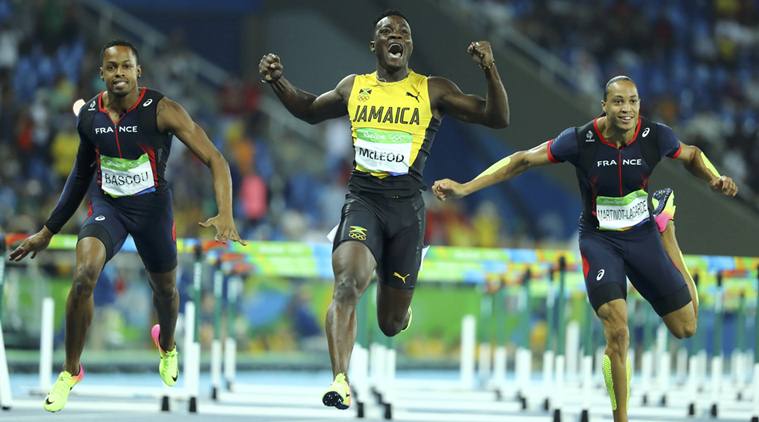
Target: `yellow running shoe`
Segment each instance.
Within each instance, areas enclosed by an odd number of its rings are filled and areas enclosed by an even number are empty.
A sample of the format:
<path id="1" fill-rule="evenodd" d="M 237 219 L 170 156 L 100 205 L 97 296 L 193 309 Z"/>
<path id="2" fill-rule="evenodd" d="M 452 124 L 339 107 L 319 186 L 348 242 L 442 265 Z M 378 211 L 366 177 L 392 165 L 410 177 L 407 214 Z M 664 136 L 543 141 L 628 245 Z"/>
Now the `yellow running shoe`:
<path id="1" fill-rule="evenodd" d="M 324 394 L 322 400 L 324 405 L 330 407 L 335 407 L 342 410 L 349 409 L 351 402 L 351 394 L 350 387 L 343 373 L 338 373 L 335 378 L 334 381 Z"/>
<path id="2" fill-rule="evenodd" d="M 161 347 L 159 342 L 160 328 L 160 324 L 155 324 L 151 330 L 151 336 L 160 353 L 159 374 L 163 382 L 167 386 L 173 386 L 176 384 L 178 377 L 178 354 L 176 346 L 170 351 L 164 351 Z"/>
<path id="3" fill-rule="evenodd" d="M 80 363 L 80 369 L 78 374 L 74 376 L 70 372 L 63 370 L 59 375 L 56 381 L 52 387 L 44 402 L 44 409 L 49 412 L 58 412 L 66 405 L 69 394 L 72 388 L 84 378 L 84 370 L 82 365 Z"/>

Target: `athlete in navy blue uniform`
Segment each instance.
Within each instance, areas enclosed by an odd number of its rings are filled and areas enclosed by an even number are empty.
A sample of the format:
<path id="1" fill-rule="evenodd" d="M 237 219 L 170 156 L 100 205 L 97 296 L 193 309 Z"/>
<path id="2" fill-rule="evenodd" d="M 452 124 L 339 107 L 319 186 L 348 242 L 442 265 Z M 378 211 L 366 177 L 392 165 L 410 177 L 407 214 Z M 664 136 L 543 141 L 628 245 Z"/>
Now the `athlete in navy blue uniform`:
<path id="1" fill-rule="evenodd" d="M 78 112 L 78 128 L 80 144 L 75 163 L 56 207 L 42 229 L 22 242 L 10 255 L 11 260 L 19 261 L 30 253 L 32 258 L 49 244 L 50 240 L 73 215 L 87 192 L 90 200 L 89 216 L 81 228 L 76 249 L 76 267 L 66 306 L 65 364 L 64 370 L 45 401 L 45 410 L 58 411 L 65 405 L 69 391 L 82 377 L 80 359 L 87 331 L 93 315 L 93 289 L 103 266 L 119 251 L 128 233 L 133 237 L 139 254 L 147 270 L 159 323 L 152 333 L 161 353 L 160 375 L 165 384 L 174 385 L 178 374 L 174 334 L 179 304 L 176 283 L 177 255 L 171 201 L 171 192 L 163 176 L 173 135 L 177 137 L 211 170 L 219 214 L 199 224 L 204 227 L 214 226 L 218 241 L 231 240 L 241 242 L 232 217 L 231 179 L 228 164 L 203 131 L 190 117 L 182 106 L 156 91 L 137 86 L 141 74 L 137 50 L 127 41 L 113 41 L 103 47 L 100 74 L 106 85 L 106 90 L 87 102 Z"/>
<path id="2" fill-rule="evenodd" d="M 584 207 L 580 221 L 580 247 L 589 300 L 603 324 L 607 344 L 604 362 L 604 377 L 610 394 L 615 422 L 627 421 L 627 413 L 629 365 L 626 361 L 629 339 L 626 304 L 626 274 L 644 298 L 648 300 L 673 334 L 680 339 L 692 336 L 696 329 L 695 309 L 690 302 L 695 300 L 695 288 L 689 288 L 681 274 L 668 257 L 651 214 L 651 205 L 648 199 L 648 180 L 656 164 L 664 157 L 680 160 L 691 173 L 709 183 L 712 188 L 733 197 L 738 190 L 731 178 L 719 174 L 699 148 L 680 143 L 670 127 L 639 117 L 640 101 L 636 86 L 628 76 L 618 76 L 607 83 L 602 107 L 605 114 L 580 127 L 567 128 L 557 137 L 527 151 L 521 151 L 503 159 L 469 182 L 463 184 L 447 179 L 434 182 L 433 191 L 439 199 L 462 197 L 498 182 L 507 180 L 535 166 L 567 161 L 575 165 Z"/>

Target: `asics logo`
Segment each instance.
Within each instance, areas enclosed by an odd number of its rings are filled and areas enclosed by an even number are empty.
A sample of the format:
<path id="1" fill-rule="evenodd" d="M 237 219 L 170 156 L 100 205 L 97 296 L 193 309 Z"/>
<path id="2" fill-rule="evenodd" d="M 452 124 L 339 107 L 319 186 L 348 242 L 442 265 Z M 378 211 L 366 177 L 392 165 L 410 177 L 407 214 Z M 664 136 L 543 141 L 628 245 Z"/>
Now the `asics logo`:
<path id="1" fill-rule="evenodd" d="M 151 99 L 153 98 L 149 99 L 143 103 L 143 107 L 147 107 L 152 103 L 153 99 Z"/>
<path id="2" fill-rule="evenodd" d="M 601 280 L 604 276 L 605 275 L 605 271 L 604 269 L 600 269 L 596 277 L 597 282 L 598 281 Z"/>
<path id="3" fill-rule="evenodd" d="M 644 138 L 649 134 L 650 130 L 650 129 L 648 126 L 647 129 L 646 127 L 642 133 L 642 137 L 644 137 Z"/>
<path id="4" fill-rule="evenodd" d="M 395 272 L 394 271 L 393 276 L 397 277 L 402 280 L 402 281 L 405 285 L 407 277 L 411 274 L 407 274 L 404 276 L 402 275 L 397 272 Z"/>
<path id="5" fill-rule="evenodd" d="M 95 216 L 95 221 L 101 221 L 105 220 L 105 216 L 101 215 L 100 215 L 96 217 Z"/>

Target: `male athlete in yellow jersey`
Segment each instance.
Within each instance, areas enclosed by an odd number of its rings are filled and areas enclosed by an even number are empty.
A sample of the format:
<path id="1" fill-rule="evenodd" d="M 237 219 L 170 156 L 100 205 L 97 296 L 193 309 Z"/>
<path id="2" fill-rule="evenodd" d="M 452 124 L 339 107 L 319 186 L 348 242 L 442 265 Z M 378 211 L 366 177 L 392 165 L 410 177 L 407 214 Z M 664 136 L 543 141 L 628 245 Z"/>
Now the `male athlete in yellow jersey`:
<path id="1" fill-rule="evenodd" d="M 347 410 L 351 403 L 350 390 L 346 376 L 350 357 L 356 336 L 356 304 L 368 285 L 375 269 L 379 279 L 377 303 L 379 327 L 388 336 L 394 336 L 409 325 L 411 319 L 410 304 L 420 264 L 425 221 L 422 173 L 435 134 L 445 113 L 461 120 L 498 128 L 506 127 L 509 122 L 508 98 L 495 65 L 490 45 L 487 41 L 471 42 L 467 51 L 483 70 L 488 85 L 486 98 L 465 94 L 453 83 L 445 78 L 423 76 L 408 68 L 408 62 L 414 49 L 409 22 L 398 10 L 384 12 L 375 22 L 374 37 L 368 47 L 377 59 L 377 71 L 367 74 L 352 74 L 340 81 L 334 89 L 319 96 L 298 89 L 283 77 L 283 67 L 278 56 L 269 53 L 260 60 L 259 71 L 265 82 L 269 83 L 286 108 L 295 116 L 310 123 L 346 116 L 350 118 L 355 153 L 354 168 L 333 247 L 332 261 L 335 278 L 333 298 L 326 317 L 326 329 L 334 381 L 322 398 L 325 405 Z"/>

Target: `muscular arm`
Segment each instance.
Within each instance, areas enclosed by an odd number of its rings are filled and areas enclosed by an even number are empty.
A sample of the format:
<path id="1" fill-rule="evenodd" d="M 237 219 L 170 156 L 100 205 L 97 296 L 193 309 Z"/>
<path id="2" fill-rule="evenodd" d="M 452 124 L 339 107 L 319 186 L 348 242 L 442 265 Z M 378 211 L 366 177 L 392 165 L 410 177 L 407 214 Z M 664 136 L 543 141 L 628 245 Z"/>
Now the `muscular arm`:
<path id="1" fill-rule="evenodd" d="M 521 174 L 532 167 L 544 165 L 551 163 L 547 154 L 548 142 L 542 144 L 525 151 L 519 151 L 495 163 L 476 177 L 468 182 L 460 184 L 449 179 L 445 179 L 440 181 L 436 181 L 433 186 L 433 193 L 440 199 L 463 197 L 497 183 L 508 180 Z"/>
<path id="2" fill-rule="evenodd" d="M 340 82 L 335 89 L 326 92 L 318 96 L 302 90 L 296 87 L 283 77 L 270 84 L 273 90 L 283 104 L 294 116 L 311 124 L 318 123 L 328 119 L 340 117 L 347 114 L 347 100 L 353 83 L 354 75 L 349 75 Z"/>
<path id="3" fill-rule="evenodd" d="M 176 102 L 164 97 L 158 104 L 157 123 L 160 131 L 171 132 L 181 141 L 211 170 L 216 201 L 219 214 L 232 218 L 232 185 L 229 167 L 226 160 L 210 140 L 203 129 L 193 121 L 184 108 Z"/>
<path id="4" fill-rule="evenodd" d="M 487 83 L 487 94 L 485 99 L 476 95 L 464 94 L 457 85 L 447 79 L 440 77 L 429 77 L 430 96 L 433 100 L 433 107 L 461 121 L 480 124 L 494 128 L 506 128 L 510 122 L 510 114 L 507 94 L 494 63 L 484 70 Z"/>
<path id="5" fill-rule="evenodd" d="M 269 84 L 282 103 L 294 116 L 311 124 L 315 124 L 328 119 L 340 117 L 347 114 L 347 101 L 351 91 L 355 75 L 350 75 L 341 80 L 334 89 L 317 96 L 296 87 L 283 76 L 283 66 L 278 55 L 269 53 L 263 56 L 259 64 L 259 72 L 265 82 Z"/>
<path id="6" fill-rule="evenodd" d="M 51 235 L 58 232 L 72 216 L 79 206 L 86 193 L 95 170 L 95 150 L 90 142 L 80 136 L 80 142 L 79 147 L 74 165 L 65 183 L 63 191 L 54 210 L 45 224 L 43 230 L 46 228 L 50 231 Z"/>
<path id="7" fill-rule="evenodd" d="M 709 183 L 712 188 L 719 191 L 728 196 L 735 196 L 738 190 L 733 180 L 729 177 L 721 175 L 702 151 L 696 146 L 680 143 L 681 151 L 676 159 L 683 162 L 683 164 L 692 174 Z"/>

